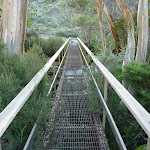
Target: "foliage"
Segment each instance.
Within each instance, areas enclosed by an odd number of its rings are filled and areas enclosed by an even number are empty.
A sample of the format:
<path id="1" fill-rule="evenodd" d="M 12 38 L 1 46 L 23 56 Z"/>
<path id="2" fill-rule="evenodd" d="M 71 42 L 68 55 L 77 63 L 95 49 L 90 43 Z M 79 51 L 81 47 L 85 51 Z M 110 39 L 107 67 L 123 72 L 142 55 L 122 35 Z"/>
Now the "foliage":
<path id="1" fill-rule="evenodd" d="M 136 150 L 146 150 L 146 144 L 143 145 L 135 149 Z"/>
<path id="2" fill-rule="evenodd" d="M 119 37 L 119 43 L 120 47 L 125 47 L 127 44 L 127 25 L 124 18 L 119 18 L 121 19 L 117 19 L 115 24 L 114 31 L 116 32 Z"/>
<path id="3" fill-rule="evenodd" d="M 68 7 L 70 7 L 74 9 L 78 12 L 83 12 L 87 7 L 87 3 L 89 3 L 89 0 L 71 0 L 73 1 L 68 0 L 67 3 L 68 1 Z"/>
<path id="4" fill-rule="evenodd" d="M 122 72 L 122 64 L 124 56 L 123 49 L 122 51 L 118 56 L 113 53 L 113 52 L 109 50 L 108 52 L 111 52 L 104 55 L 100 54 L 97 54 L 98 59 L 105 65 L 103 66 L 107 66 L 106 67 L 117 79 L 121 81 L 120 79 L 120 75 Z"/>
<path id="5" fill-rule="evenodd" d="M 131 62 L 130 64 L 125 66 L 125 69 L 121 76 L 121 78 L 127 81 L 130 86 L 134 89 L 134 95 L 137 99 L 146 109 L 147 110 L 150 112 L 150 106 L 149 108 L 150 104 L 150 65 L 145 63 L 139 64 L 135 62 Z"/>
<path id="6" fill-rule="evenodd" d="M 26 52 L 24 57 L 14 54 L 10 55 L 6 55 L 6 54 L 2 52 L 4 47 L 3 44 L 0 44 L 0 96 L 0 100 L 1 106 L 0 111 L 2 111 L 10 102 L 32 78 L 38 71 L 42 68 L 46 61 L 46 57 L 42 54 L 42 50 L 38 45 L 34 44 L 30 51 Z M 41 110 L 42 106 L 45 108 L 50 105 L 48 100 L 49 99 L 45 97 L 48 86 L 47 81 L 49 76 L 45 76 L 45 77 L 28 100 L 17 116 L 11 124 L 10 126 L 3 136 L 2 139 L 3 148 L 6 149 L 13 149 L 17 150 L 22 149 L 37 118 Z M 48 117 L 47 116 L 46 112 L 42 118 Z M 43 106 L 44 102 L 46 106 Z"/>
<path id="7" fill-rule="evenodd" d="M 86 28 L 87 32 L 91 32 L 89 31 L 91 30 L 95 27 L 93 26 L 96 26 L 97 20 L 97 15 L 93 15 L 92 19 L 91 20 L 91 16 L 82 14 L 76 14 L 78 15 L 74 15 L 74 17 L 72 19 L 72 23 L 73 23 L 77 26 L 81 28 Z"/>
<path id="8" fill-rule="evenodd" d="M 59 36 L 70 38 L 68 37 L 74 37 L 74 38 L 78 37 L 78 34 L 74 31 L 64 31 L 66 30 L 62 31 L 64 30 L 59 30 L 59 32 L 58 30 L 56 34 Z"/>
<path id="9" fill-rule="evenodd" d="M 27 26 L 29 29 L 32 25 L 32 22 L 31 17 L 34 15 L 36 15 L 36 11 L 34 7 L 34 6 L 29 3 L 28 6 L 27 20 Z"/>
<path id="10" fill-rule="evenodd" d="M 118 35 L 119 37 L 119 43 L 120 47 L 125 47 L 127 44 L 127 25 L 124 18 L 120 18 L 116 20 L 114 30 Z M 137 12 L 133 14 L 133 18 L 135 31 L 135 38 L 136 46 L 138 41 L 138 36 L 137 32 L 138 34 L 137 21 Z M 150 8 L 148 11 L 149 17 L 150 15 Z M 150 18 L 149 20 L 149 28 L 150 26 Z"/>
<path id="11" fill-rule="evenodd" d="M 40 42 L 40 39 L 39 39 L 37 34 L 35 33 L 37 32 L 31 31 L 27 33 L 26 36 L 24 46 L 25 51 L 26 51 L 30 50 L 33 46 L 33 45 L 35 42 L 38 46 Z"/>
<path id="12" fill-rule="evenodd" d="M 54 37 L 52 37 L 46 40 L 42 39 L 41 42 L 41 46 L 45 55 L 50 57 L 54 55 L 52 54 L 56 54 L 54 53 L 61 47 L 64 42 L 62 38 Z"/>
<path id="13" fill-rule="evenodd" d="M 95 8 L 93 7 L 94 3 L 94 1 L 84 0 L 74 0 L 70 1 L 65 2 L 67 3 L 67 7 L 71 9 L 72 9 L 72 10 L 74 14 L 73 14 L 71 22 L 74 28 L 76 28 L 80 35 L 81 30 L 82 32 L 82 36 L 85 42 L 89 47 L 90 45 L 91 37 L 94 30 L 95 30 L 95 26 L 98 26 L 98 18 L 95 12 Z"/>
<path id="14" fill-rule="evenodd" d="M 109 87 L 108 90 L 108 105 L 110 110 L 119 129 L 128 149 L 133 150 L 137 147 L 141 145 L 146 143 L 146 139 L 147 137 L 146 135 L 140 126 L 131 114 L 123 104 L 122 105 L 120 99 L 111 87 Z M 119 81 L 123 80 L 127 81 L 130 86 L 133 90 L 134 96 L 146 109 L 146 110 L 150 112 L 150 85 L 150 66 L 147 64 L 139 64 L 135 62 L 131 62 L 131 63 L 125 66 L 124 71 L 122 74 L 120 70 L 118 73 L 116 66 L 118 65 L 113 65 L 115 66 L 113 70 L 112 70 L 116 76 L 121 80 Z M 106 130 L 107 136 L 107 137 L 111 139 L 112 134 L 109 129 L 108 126 Z M 110 144 L 111 149 L 115 149 L 115 145 L 114 145 L 113 141 L 110 140 L 109 146 Z"/>
<path id="15" fill-rule="evenodd" d="M 99 97 L 96 89 L 92 79 L 90 79 L 88 83 L 90 86 L 88 88 L 88 110 L 93 113 L 95 113 L 99 115 L 103 114 L 102 113 L 102 107 L 101 106 Z"/>
<path id="16" fill-rule="evenodd" d="M 141 64 L 135 63 L 137 62 L 132 62 L 125 66 L 123 74 L 122 71 L 122 66 L 121 66 L 123 58 L 124 58 L 124 54 L 121 53 L 117 56 L 112 53 L 109 54 L 103 55 L 98 55 L 98 57 L 103 64 L 107 67 L 120 82 L 123 80 L 127 81 L 130 86 L 133 90 L 134 96 L 145 108 L 149 113 L 150 111 L 150 65 L 145 63 Z M 147 142 L 146 140 L 147 136 L 143 130 L 135 119 L 128 110 L 125 105 L 121 103 L 120 99 L 111 86 L 108 86 L 108 101 L 107 103 L 110 110 L 119 130 L 125 142 L 128 149 L 133 150 L 141 145 L 145 144 Z M 98 99 L 100 98 L 96 97 L 95 88 L 91 80 L 89 83 L 89 90 L 91 94 L 92 95 L 88 98 L 92 100 L 94 99 L 93 104 L 89 101 L 90 102 L 88 106 L 90 111 L 95 112 L 93 113 L 98 113 L 100 105 L 95 100 L 100 100 Z M 105 131 L 108 139 L 109 139 L 109 143 L 110 149 L 118 149 L 117 145 L 118 144 L 113 141 L 115 141 L 114 137 L 111 135 L 113 134 L 108 123 L 109 122 L 107 122 Z M 101 92 L 103 93 L 103 90 L 104 80 L 99 74 L 97 71 L 96 76 L 97 83 L 99 83 Z"/>
<path id="17" fill-rule="evenodd" d="M 64 42 L 65 41 L 61 38 L 56 37 L 52 37 L 48 39 L 41 39 L 37 36 L 35 32 L 30 32 L 30 35 L 28 32 L 28 34 L 25 41 L 25 51 L 29 50 L 30 52 L 32 46 L 33 48 L 34 44 L 39 45 L 41 46 L 39 47 L 41 47 L 44 54 L 49 57 L 53 56 L 56 52 L 62 45 Z"/>

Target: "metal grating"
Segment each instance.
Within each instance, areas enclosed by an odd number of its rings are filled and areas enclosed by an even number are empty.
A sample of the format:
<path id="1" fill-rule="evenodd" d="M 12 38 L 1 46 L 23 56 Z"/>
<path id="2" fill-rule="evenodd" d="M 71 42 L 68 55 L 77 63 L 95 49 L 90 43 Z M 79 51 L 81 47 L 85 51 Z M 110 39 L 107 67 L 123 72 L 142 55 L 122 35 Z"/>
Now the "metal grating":
<path id="1" fill-rule="evenodd" d="M 53 121 L 53 128 L 49 137 L 50 139 L 49 140 L 48 149 L 55 150 L 107 150 L 109 149 L 105 135 L 102 126 L 98 123 L 98 119 L 89 112 L 87 106 L 88 97 L 87 93 L 87 89 L 86 74 L 82 71 L 83 67 L 83 62 L 79 51 L 77 45 L 71 45 L 68 54 L 64 68 L 60 83 L 57 92 L 55 101 L 55 115 L 53 115 L 54 119 L 51 120 L 51 124 Z"/>

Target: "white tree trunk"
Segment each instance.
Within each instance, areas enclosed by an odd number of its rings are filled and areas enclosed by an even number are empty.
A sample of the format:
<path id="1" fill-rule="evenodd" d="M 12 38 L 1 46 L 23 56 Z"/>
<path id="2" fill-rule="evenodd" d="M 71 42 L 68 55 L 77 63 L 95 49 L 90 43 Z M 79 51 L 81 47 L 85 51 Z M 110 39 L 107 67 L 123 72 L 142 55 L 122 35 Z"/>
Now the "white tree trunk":
<path id="1" fill-rule="evenodd" d="M 135 60 L 140 63 L 145 62 L 146 60 L 147 53 L 148 41 L 148 29 L 149 31 L 148 21 L 149 17 L 148 19 L 148 0 L 139 0 L 138 11 L 137 21 L 138 37 L 138 43 L 137 47 L 136 58 Z"/>
<path id="2" fill-rule="evenodd" d="M 8 46 L 8 52 L 11 53 L 9 52 L 19 53 L 24 51 L 24 44 L 26 29 L 27 16 L 28 0 L 3 0 L 2 13 L 2 20 L 1 33 L 1 37 Z"/>
<path id="3" fill-rule="evenodd" d="M 127 48 L 124 61 L 123 64 L 123 66 L 127 64 L 129 62 L 134 60 L 135 54 L 135 43 L 134 28 L 134 24 L 132 15 L 129 10 L 125 5 L 124 1 L 122 0 L 116 0 L 116 1 L 122 12 L 126 21 L 127 25 L 128 34 L 127 43 Z"/>
<path id="4" fill-rule="evenodd" d="M 105 4 L 104 5 L 103 12 L 104 12 L 108 25 L 113 36 L 115 43 L 116 48 L 118 53 L 120 53 L 120 49 L 118 43 L 119 40 L 118 37 L 117 33 L 114 31 L 114 27 L 115 27 L 113 23 L 112 19 L 109 13 Z"/>
<path id="5" fill-rule="evenodd" d="M 101 36 L 103 48 L 103 52 L 105 55 L 106 51 L 106 40 L 104 31 L 103 20 L 102 16 L 103 14 L 103 1 L 102 0 L 98 0 L 98 3 L 97 0 L 95 0 L 95 3 L 96 7 L 99 20 L 99 25 Z"/>

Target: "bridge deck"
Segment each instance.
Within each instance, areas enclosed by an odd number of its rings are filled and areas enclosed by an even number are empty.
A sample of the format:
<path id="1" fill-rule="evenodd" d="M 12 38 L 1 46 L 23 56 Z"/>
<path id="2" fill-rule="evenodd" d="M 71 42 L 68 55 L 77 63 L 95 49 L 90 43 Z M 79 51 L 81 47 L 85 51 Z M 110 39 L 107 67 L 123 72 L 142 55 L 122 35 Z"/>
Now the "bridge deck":
<path id="1" fill-rule="evenodd" d="M 53 127 L 53 131 L 51 131 L 50 139 L 50 143 L 48 144 L 48 148 L 52 150 L 59 150 L 57 149 L 66 150 L 85 150 L 83 149 L 90 150 L 107 150 L 109 149 L 106 138 L 101 125 L 98 123 L 98 119 L 89 112 L 87 106 L 88 99 L 87 84 L 87 78 L 86 73 L 82 72 L 83 66 L 83 62 L 77 45 L 71 45 L 67 56 L 66 61 L 60 82 L 57 92 L 56 96 L 55 101 L 58 101 L 56 110 L 55 111 L 55 117 Z"/>

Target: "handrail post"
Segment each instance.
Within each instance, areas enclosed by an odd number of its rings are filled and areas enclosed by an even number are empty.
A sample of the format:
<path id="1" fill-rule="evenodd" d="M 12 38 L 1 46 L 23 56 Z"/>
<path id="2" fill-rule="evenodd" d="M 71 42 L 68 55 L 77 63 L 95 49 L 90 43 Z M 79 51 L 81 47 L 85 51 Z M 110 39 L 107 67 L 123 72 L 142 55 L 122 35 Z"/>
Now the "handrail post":
<path id="1" fill-rule="evenodd" d="M 104 78 L 104 99 L 107 103 L 107 97 L 108 93 L 107 95 L 108 89 L 108 82 L 106 78 Z M 105 130 L 106 118 L 106 113 L 104 109 L 103 110 L 103 127 Z"/>
<path id="2" fill-rule="evenodd" d="M 84 53 L 86 54 L 84 54 L 86 58 L 87 54 L 87 53 L 85 49 L 84 48 Z"/>
<path id="3" fill-rule="evenodd" d="M 147 144 L 147 149 L 145 150 L 150 150 L 150 137 L 148 137 Z"/>
<path id="4" fill-rule="evenodd" d="M 69 47 L 70 42 L 69 41 L 64 50 L 64 55 L 68 47 L 68 49 L 69 49 L 68 45 Z M 67 54 L 68 52 L 68 50 L 64 59 L 63 65 L 65 65 Z"/>
<path id="5" fill-rule="evenodd" d="M 95 77 L 95 63 L 93 61 L 93 74 Z"/>
<path id="6" fill-rule="evenodd" d="M 63 49 L 62 51 L 62 59 L 63 57 Z"/>
<path id="7" fill-rule="evenodd" d="M 90 73 L 89 69 L 87 69 L 88 77 L 89 80 Z M 90 62 L 90 61 L 87 57 L 86 61 L 87 59 L 88 66 Z M 85 58 L 87 54 L 85 50 Z"/>
<path id="8" fill-rule="evenodd" d="M 55 79 L 55 64 L 54 62 L 53 69 L 53 76 Z M 54 92 L 56 92 L 56 81 L 54 84 Z"/>
<path id="9" fill-rule="evenodd" d="M 59 64 L 60 66 L 60 54 L 58 57 Z"/>
<path id="10" fill-rule="evenodd" d="M 58 57 L 59 66 L 61 62 L 60 59 L 60 54 Z M 59 71 L 58 77 L 60 77 L 61 73 Z"/>

